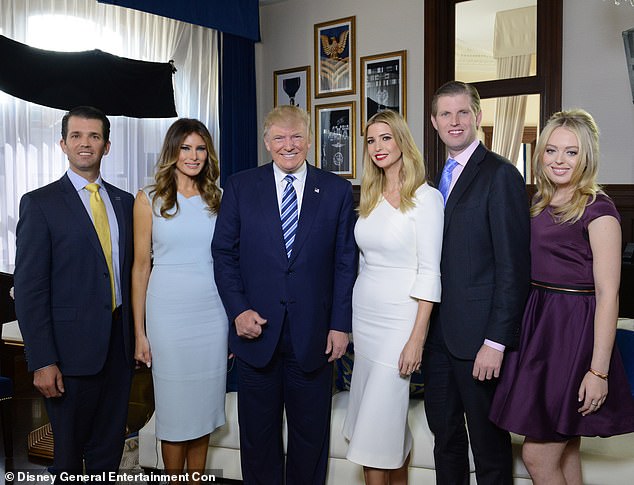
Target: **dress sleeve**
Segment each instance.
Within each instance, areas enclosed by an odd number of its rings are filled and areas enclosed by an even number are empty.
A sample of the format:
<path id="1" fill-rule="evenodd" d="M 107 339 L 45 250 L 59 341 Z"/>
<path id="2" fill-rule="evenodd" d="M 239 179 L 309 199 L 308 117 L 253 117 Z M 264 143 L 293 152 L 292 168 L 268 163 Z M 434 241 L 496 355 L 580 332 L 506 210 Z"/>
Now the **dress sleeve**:
<path id="1" fill-rule="evenodd" d="M 621 222 L 621 217 L 612 200 L 606 194 L 597 194 L 595 201 L 586 208 L 583 217 L 583 225 L 586 230 L 591 222 L 596 219 L 603 216 L 611 216 L 616 218 L 619 223 Z"/>
<path id="2" fill-rule="evenodd" d="M 415 227 L 416 238 L 417 275 L 409 295 L 414 298 L 435 302 L 439 302 L 441 297 L 440 260 L 441 256 L 444 219 L 444 208 L 442 195 L 435 189 L 425 184 L 417 190 L 415 207 L 410 213 Z"/>

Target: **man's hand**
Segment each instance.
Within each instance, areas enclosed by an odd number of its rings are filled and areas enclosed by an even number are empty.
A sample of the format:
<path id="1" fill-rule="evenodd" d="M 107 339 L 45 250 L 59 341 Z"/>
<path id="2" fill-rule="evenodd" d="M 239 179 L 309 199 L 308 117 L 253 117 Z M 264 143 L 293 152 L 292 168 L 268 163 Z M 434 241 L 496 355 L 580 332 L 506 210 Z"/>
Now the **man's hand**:
<path id="1" fill-rule="evenodd" d="M 474 379 L 477 379 L 481 381 L 488 380 L 499 377 L 500 369 L 503 361 L 504 353 L 485 344 L 484 343 L 478 352 L 475 360 L 472 374 Z"/>
<path id="2" fill-rule="evenodd" d="M 348 346 L 349 338 L 347 333 L 335 330 L 330 330 L 328 334 L 327 341 L 327 346 L 324 354 L 331 354 L 327 362 L 332 362 L 342 357 L 346 351 Z"/>
<path id="3" fill-rule="evenodd" d="M 262 326 L 267 323 L 267 320 L 263 318 L 254 310 L 246 310 L 235 318 L 235 324 L 237 335 L 240 337 L 248 339 L 254 339 L 260 336 L 262 332 Z"/>
<path id="4" fill-rule="evenodd" d="M 39 392 L 46 398 L 57 397 L 61 397 L 64 392 L 63 376 L 57 365 L 54 364 L 49 366 L 39 369 L 34 372 L 34 385 Z"/>

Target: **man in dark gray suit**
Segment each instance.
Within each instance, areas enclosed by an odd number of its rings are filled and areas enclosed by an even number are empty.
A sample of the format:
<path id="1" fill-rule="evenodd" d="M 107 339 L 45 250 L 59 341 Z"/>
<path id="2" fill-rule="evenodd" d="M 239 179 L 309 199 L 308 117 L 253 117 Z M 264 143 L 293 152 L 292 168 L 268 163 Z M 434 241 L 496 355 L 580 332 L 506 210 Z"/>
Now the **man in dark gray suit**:
<path id="1" fill-rule="evenodd" d="M 437 90 L 432 101 L 431 121 L 448 150 L 449 157 L 437 185 L 445 198 L 444 236 L 441 263 L 442 301 L 434 310 L 424 355 L 425 403 L 428 422 L 435 437 L 434 449 L 437 484 L 469 484 L 468 448 L 470 439 L 475 462 L 478 484 L 503 485 L 512 483 L 512 463 L 510 435 L 489 422 L 488 413 L 502 365 L 505 350 L 517 345 L 521 320 L 529 283 L 529 219 L 527 195 L 523 178 L 509 161 L 490 151 L 477 140 L 477 130 L 482 118 L 479 95 L 474 86 L 452 80 Z M 465 415 L 469 433 L 465 429 Z"/>

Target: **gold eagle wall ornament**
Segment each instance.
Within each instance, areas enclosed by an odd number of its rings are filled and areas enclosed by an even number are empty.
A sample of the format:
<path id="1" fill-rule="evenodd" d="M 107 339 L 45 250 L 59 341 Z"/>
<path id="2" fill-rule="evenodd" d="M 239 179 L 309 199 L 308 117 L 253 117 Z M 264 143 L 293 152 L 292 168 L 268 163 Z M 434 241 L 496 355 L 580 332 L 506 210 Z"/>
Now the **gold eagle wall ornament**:
<path id="1" fill-rule="evenodd" d="M 345 30 L 339 35 L 339 39 L 333 36 L 330 37 L 324 34 L 320 35 L 321 40 L 322 48 L 324 52 L 330 59 L 337 60 L 341 60 L 340 54 L 342 54 L 345 50 L 349 33 L 349 30 Z"/>

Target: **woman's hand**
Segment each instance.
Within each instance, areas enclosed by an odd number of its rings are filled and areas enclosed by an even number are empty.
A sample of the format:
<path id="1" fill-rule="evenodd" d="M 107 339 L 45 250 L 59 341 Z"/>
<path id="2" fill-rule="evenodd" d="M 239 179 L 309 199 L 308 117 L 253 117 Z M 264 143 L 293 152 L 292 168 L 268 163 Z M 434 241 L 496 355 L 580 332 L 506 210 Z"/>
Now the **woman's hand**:
<path id="1" fill-rule="evenodd" d="M 409 377 L 414 372 L 420 370 L 421 362 L 422 361 L 423 347 L 422 343 L 417 342 L 409 338 L 399 357 L 399 372 L 402 377 Z"/>
<path id="2" fill-rule="evenodd" d="M 585 416 L 591 413 L 597 412 L 604 403 L 608 393 L 608 381 L 595 375 L 588 371 L 585 375 L 580 386 L 578 393 L 578 399 L 582 406 L 577 410 L 584 416 Z"/>
<path id="3" fill-rule="evenodd" d="M 151 367 L 151 363 L 152 359 L 149 341 L 146 335 L 137 336 L 135 340 L 135 359 L 140 362 L 144 364 L 149 368 Z"/>

